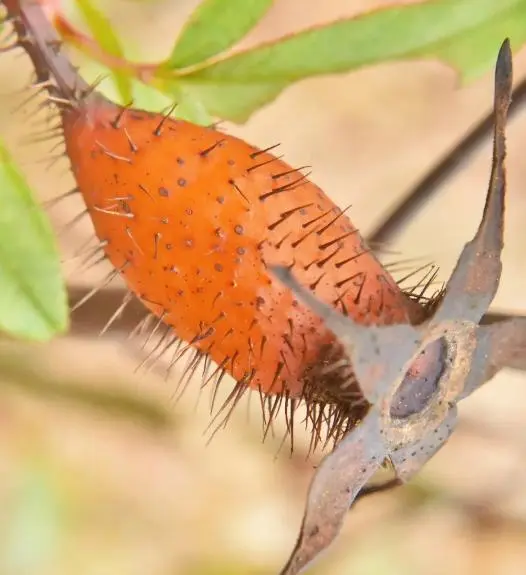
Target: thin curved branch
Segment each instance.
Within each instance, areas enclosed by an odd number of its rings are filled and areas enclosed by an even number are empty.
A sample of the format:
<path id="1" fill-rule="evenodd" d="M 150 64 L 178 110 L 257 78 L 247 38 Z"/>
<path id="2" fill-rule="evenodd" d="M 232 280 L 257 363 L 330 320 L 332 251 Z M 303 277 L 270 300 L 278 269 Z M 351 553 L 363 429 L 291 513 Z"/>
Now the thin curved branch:
<path id="1" fill-rule="evenodd" d="M 493 128 L 493 111 L 491 110 L 440 160 L 431 169 L 401 200 L 397 202 L 391 210 L 366 238 L 370 244 L 390 242 L 410 221 L 436 194 L 443 184 L 451 178 L 469 163 L 475 155 L 491 136 Z M 509 111 L 509 122 L 513 119 L 526 103 L 526 77 L 517 85 L 512 94 L 512 101 Z"/>

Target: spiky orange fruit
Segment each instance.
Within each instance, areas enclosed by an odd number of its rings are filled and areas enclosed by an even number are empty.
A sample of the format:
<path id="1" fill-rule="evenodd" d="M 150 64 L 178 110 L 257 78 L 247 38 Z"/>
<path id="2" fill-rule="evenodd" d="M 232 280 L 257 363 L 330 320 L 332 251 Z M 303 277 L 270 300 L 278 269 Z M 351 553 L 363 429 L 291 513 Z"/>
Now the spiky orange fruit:
<path id="1" fill-rule="evenodd" d="M 357 229 L 319 187 L 268 151 L 260 150 L 235 137 L 172 118 L 133 109 L 122 109 L 102 98 L 91 99 L 63 114 L 64 136 L 75 179 L 87 205 L 98 238 L 105 243 L 105 253 L 115 268 L 120 269 L 127 284 L 152 312 L 171 326 L 179 337 L 210 356 L 234 377 L 264 392 L 301 397 L 308 372 L 323 359 L 323 351 L 333 339 L 318 317 L 300 303 L 267 271 L 267 263 L 290 264 L 299 279 L 325 301 L 338 305 L 361 323 L 386 323 L 406 321 L 412 304 L 365 245 Z"/>
<path id="2" fill-rule="evenodd" d="M 267 150 L 261 150 L 227 134 L 162 115 L 116 106 L 85 84 L 57 46 L 57 35 L 37 4 L 3 0 L 18 35 L 18 42 L 32 59 L 40 82 L 59 106 L 66 149 L 77 184 L 106 255 L 131 290 L 159 320 L 172 327 L 176 337 L 198 352 L 195 362 L 204 356 L 217 362 L 218 372 L 229 372 L 238 383 L 239 392 L 252 387 L 267 396 L 306 399 L 309 405 L 329 405 L 340 426 L 345 419 L 351 426 L 361 397 L 347 365 L 327 372 L 325 366 L 341 357 L 342 349 L 321 321 L 268 272 L 268 264 L 291 265 L 297 278 L 325 302 L 338 306 L 360 323 L 384 324 L 419 320 L 423 309 L 402 292 L 368 247 L 346 215 L 312 181 Z"/>

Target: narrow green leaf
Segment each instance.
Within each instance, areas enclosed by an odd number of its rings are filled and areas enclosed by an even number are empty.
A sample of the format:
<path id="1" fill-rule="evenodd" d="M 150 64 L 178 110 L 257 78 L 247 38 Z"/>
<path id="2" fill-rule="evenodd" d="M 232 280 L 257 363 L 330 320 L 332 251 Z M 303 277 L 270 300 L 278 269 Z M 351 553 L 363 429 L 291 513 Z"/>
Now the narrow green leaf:
<path id="1" fill-rule="evenodd" d="M 438 57 L 457 67 L 461 75 L 474 66 L 479 67 L 482 59 L 484 66 L 490 53 L 492 62 L 502 40 L 509 35 L 515 36 L 515 45 L 522 44 L 526 37 L 526 0 L 437 0 L 371 12 L 352 19 L 341 20 L 328 25 L 309 29 L 292 36 L 245 51 L 210 66 L 206 66 L 194 74 L 201 80 L 209 80 L 253 82 L 272 81 L 292 81 L 319 74 L 337 73 L 388 60 L 422 57 Z M 480 52 L 479 31 L 491 29 L 499 39 L 498 45 L 486 47 Z M 458 50 L 459 44 L 463 49 L 466 44 L 473 48 L 469 56 L 464 49 Z M 457 61 L 458 52 L 462 57 Z"/>
<path id="2" fill-rule="evenodd" d="M 168 69 L 168 62 L 158 69 L 158 75 L 168 82 L 172 79 L 190 85 L 196 97 L 200 98 L 209 111 L 225 119 L 236 121 L 244 120 L 257 109 L 277 97 L 282 90 L 296 81 L 317 75 L 347 72 L 365 66 L 387 61 L 422 58 L 440 59 L 455 67 L 463 81 L 473 80 L 492 66 L 500 44 L 505 37 L 510 37 L 514 50 L 519 49 L 526 40 L 526 0 L 432 0 L 427 2 L 386 8 L 302 31 L 296 34 L 241 52 L 191 71 L 178 73 Z"/>
<path id="3" fill-rule="evenodd" d="M 124 52 L 120 42 L 114 32 L 111 24 L 102 12 L 96 8 L 90 0 L 75 0 L 75 3 L 90 30 L 93 37 L 106 53 L 121 59 L 125 60 Z M 112 75 L 117 88 L 124 104 L 128 104 L 132 99 L 132 90 L 130 77 L 125 73 L 118 70 L 113 70 Z"/>
<path id="4" fill-rule="evenodd" d="M 61 273 L 59 256 L 51 226 L 46 216 L 33 198 L 26 182 L 14 165 L 2 142 L 0 142 L 0 329 L 13 336 L 34 340 L 46 340 L 67 329 L 69 316 L 67 297 Z"/>
<path id="5" fill-rule="evenodd" d="M 176 43 L 168 60 L 168 67 L 173 68 L 181 68 L 197 64 L 229 48 L 236 42 L 242 39 L 264 15 L 272 4 L 274 0 L 203 0 L 187 21 Z"/>

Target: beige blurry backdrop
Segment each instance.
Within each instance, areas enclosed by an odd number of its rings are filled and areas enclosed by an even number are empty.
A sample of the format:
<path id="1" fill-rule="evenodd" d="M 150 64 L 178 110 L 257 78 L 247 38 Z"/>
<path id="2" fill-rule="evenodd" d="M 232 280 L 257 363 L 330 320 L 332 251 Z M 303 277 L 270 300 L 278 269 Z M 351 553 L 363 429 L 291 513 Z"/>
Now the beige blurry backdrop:
<path id="1" fill-rule="evenodd" d="M 196 410 L 197 384 L 176 404 L 172 398 L 175 383 L 155 374 L 133 373 L 139 359 L 135 348 L 110 334 L 103 339 L 64 337 L 46 346 L 0 345 L 0 572 L 9 575 L 141 575 L 260 574 L 277 572 L 295 540 L 314 459 L 306 463 L 304 442 L 292 458 L 285 449 L 275 458 L 280 438 L 262 445 L 258 416 L 239 409 L 229 426 L 206 448 L 207 394 L 202 397 Z M 368 575 L 524 575 L 526 563 L 526 377 L 506 371 L 461 407 L 462 423 L 456 436 L 409 487 L 362 502 L 350 515 L 340 539 L 313 573 Z M 276 102 L 257 113 L 246 126 L 228 126 L 228 130 L 264 148 L 280 140 L 289 163 L 314 166 L 313 178 L 341 206 L 352 202 L 351 220 L 366 234 L 397 199 L 491 106 L 492 73 L 466 88 L 459 89 L 452 71 L 435 62 L 381 65 L 351 74 L 305 81 L 287 90 Z M 489 172 L 489 143 L 400 236 L 394 247 L 406 256 L 433 258 L 441 267 L 440 279 L 446 278 L 464 242 L 469 238 L 479 217 Z M 31 69 L 25 55 L 4 54 L 0 60 L 1 131 L 40 197 L 46 200 L 72 185 L 65 161 L 47 171 L 48 146 L 23 144 L 44 114 L 35 116 L 31 107 L 13 114 L 12 110 L 25 94 L 11 94 L 26 84 Z M 526 165 L 522 159 L 526 142 L 526 112 L 521 112 L 509 128 L 509 195 L 503 279 L 494 307 L 526 311 Z M 167 55 L 176 33 L 197 1 L 169 0 L 157 2 L 108 2 L 105 9 L 134 56 L 155 61 Z M 380 5 L 377 0 L 281 0 L 243 44 L 249 43 Z M 90 225 L 78 226 L 61 240 L 64 258 L 89 237 Z M 73 203 L 51 213 L 57 229 L 80 209 Z M 516 58 L 516 78 L 526 75 L 525 52 Z M 88 272 L 74 282 L 96 282 L 102 272 Z"/>

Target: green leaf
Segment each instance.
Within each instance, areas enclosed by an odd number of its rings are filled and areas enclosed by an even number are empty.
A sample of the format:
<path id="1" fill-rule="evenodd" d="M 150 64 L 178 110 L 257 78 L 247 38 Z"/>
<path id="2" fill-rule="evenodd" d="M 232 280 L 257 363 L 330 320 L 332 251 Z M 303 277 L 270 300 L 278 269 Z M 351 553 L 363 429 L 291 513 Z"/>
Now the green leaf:
<path id="1" fill-rule="evenodd" d="M 171 68 L 181 68 L 197 64 L 229 48 L 236 42 L 242 39 L 264 15 L 272 4 L 274 0 L 209 0 L 203 0 L 187 21 L 172 51 L 167 64 Z"/>
<path id="2" fill-rule="evenodd" d="M 59 256 L 51 226 L 46 216 L 34 200 L 26 182 L 14 165 L 2 142 L 0 143 L 0 329 L 16 337 L 44 341 L 67 329 L 69 318 L 67 296 L 61 273 Z"/>
<path id="3" fill-rule="evenodd" d="M 162 109 L 166 109 L 176 103 L 178 103 L 173 113 L 173 116 L 193 123 L 206 126 L 211 125 L 214 121 L 201 99 L 194 97 L 192 93 L 186 90 L 183 84 L 176 82 L 169 86 L 148 86 L 141 82 L 137 81 L 134 84 L 134 102 L 138 107 L 157 112 Z"/>
<path id="4" fill-rule="evenodd" d="M 104 52 L 120 59 L 125 60 L 124 52 L 120 42 L 114 32 L 110 23 L 101 11 L 94 7 L 91 0 L 75 0 L 75 3 L 87 25 L 90 29 L 91 33 Z M 129 75 L 118 70 L 112 70 L 113 78 L 121 97 L 123 104 L 128 104 L 132 99 L 132 94 L 131 81 Z"/>
<path id="5" fill-rule="evenodd" d="M 147 84 L 135 78 L 130 77 L 131 97 L 128 101 L 133 101 L 134 107 L 155 112 L 168 109 L 174 102 L 178 104 L 174 111 L 173 116 L 201 125 L 211 125 L 214 120 L 209 113 L 199 98 L 195 97 L 191 92 L 187 94 L 185 88 L 182 83 L 177 81 L 169 83 L 164 82 L 157 82 L 158 85 Z M 95 60 L 90 56 L 84 55 L 82 66 L 82 74 L 87 83 L 93 83 L 99 78 L 104 78 L 98 85 L 97 89 L 109 99 L 114 101 L 119 97 L 114 84 L 108 81 L 111 70 L 106 66 Z"/>
<path id="6" fill-rule="evenodd" d="M 287 82 L 267 83 L 232 83 L 218 84 L 206 82 L 200 82 L 192 77 L 178 79 L 177 83 L 166 82 L 163 86 L 163 91 L 169 93 L 175 97 L 183 91 L 186 95 L 186 101 L 192 101 L 194 108 L 201 106 L 207 113 L 210 119 L 210 115 L 235 122 L 242 123 L 246 122 L 253 112 L 278 96 L 281 91 L 287 86 Z M 205 124 L 212 124 L 211 118 L 208 122 L 199 121 L 198 123 Z M 187 119 L 195 120 L 195 115 Z M 176 110 L 178 116 L 180 111 Z"/>
<path id="7" fill-rule="evenodd" d="M 386 8 L 302 31 L 296 34 L 246 50 L 188 72 L 182 71 L 178 73 L 161 66 L 156 73 L 168 83 L 174 80 L 188 86 L 210 111 L 224 119 L 242 122 L 258 108 L 275 99 L 284 88 L 299 80 L 313 76 L 346 72 L 377 63 L 405 59 L 429 58 L 442 60 L 455 67 L 464 82 L 472 80 L 493 66 L 500 45 L 505 37 L 510 37 L 514 49 L 518 50 L 526 40 L 526 0 L 434 0 L 415 4 Z"/>

